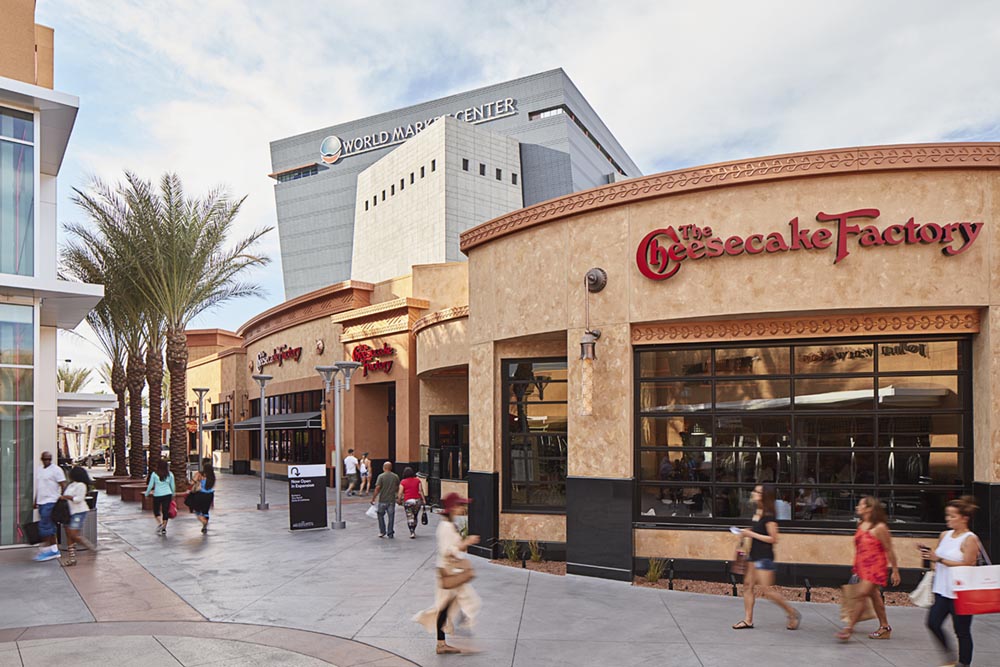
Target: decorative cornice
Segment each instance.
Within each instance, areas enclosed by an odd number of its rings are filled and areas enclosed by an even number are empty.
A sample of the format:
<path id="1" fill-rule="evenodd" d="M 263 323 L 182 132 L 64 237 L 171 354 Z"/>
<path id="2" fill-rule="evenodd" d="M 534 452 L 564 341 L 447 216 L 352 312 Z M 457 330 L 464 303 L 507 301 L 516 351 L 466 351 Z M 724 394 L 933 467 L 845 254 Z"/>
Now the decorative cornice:
<path id="1" fill-rule="evenodd" d="M 461 250 L 466 253 L 484 243 L 530 227 L 573 215 L 597 210 L 612 206 L 693 191 L 750 183 L 835 174 L 907 170 L 971 168 L 1000 168 L 1000 142 L 952 143 L 914 144 L 861 147 L 788 154 L 714 164 L 641 177 L 576 193 L 524 208 L 486 222 L 462 233 L 460 237 Z"/>
<path id="2" fill-rule="evenodd" d="M 447 321 L 469 317 L 469 305 L 446 308 L 432 313 L 420 318 L 414 323 L 412 329 L 415 336 L 423 330 L 433 325 Z"/>
<path id="3" fill-rule="evenodd" d="M 345 281 L 300 296 L 272 308 L 256 316 L 240 327 L 237 333 L 244 337 L 244 348 L 266 336 L 299 324 L 337 313 L 367 307 L 370 302 L 370 296 L 374 288 L 374 284 L 358 281 Z"/>
<path id="4" fill-rule="evenodd" d="M 411 309 L 419 309 L 426 310 L 430 305 L 429 301 L 410 297 L 404 297 L 396 299 L 333 315 L 330 319 L 332 323 L 345 323 L 368 318 L 398 310 Z"/>
<path id="5" fill-rule="evenodd" d="M 980 329 L 980 311 L 973 308 L 961 309 L 904 311 L 817 316 L 786 317 L 674 322 L 632 325 L 631 338 L 634 345 L 652 344 L 754 340 L 778 338 L 814 338 L 871 335 L 960 334 L 978 333 Z"/>
<path id="6" fill-rule="evenodd" d="M 345 325 L 340 338 L 340 343 L 345 344 L 393 334 L 406 333 L 410 331 L 413 318 L 404 313 L 393 317 L 349 325 Z"/>

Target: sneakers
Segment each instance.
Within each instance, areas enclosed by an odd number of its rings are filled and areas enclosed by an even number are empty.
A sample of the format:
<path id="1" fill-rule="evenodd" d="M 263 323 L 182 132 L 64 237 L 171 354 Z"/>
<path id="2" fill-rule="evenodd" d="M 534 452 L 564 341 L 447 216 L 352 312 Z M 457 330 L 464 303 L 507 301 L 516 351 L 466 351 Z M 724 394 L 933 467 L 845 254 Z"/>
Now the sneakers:
<path id="1" fill-rule="evenodd" d="M 208 526 L 207 523 L 202 526 L 201 531 L 202 534 L 207 534 L 208 530 Z"/>
<path id="2" fill-rule="evenodd" d="M 163 525 L 162 524 L 158 524 L 155 531 L 157 535 L 163 534 L 165 529 Z"/>
<path id="3" fill-rule="evenodd" d="M 53 550 L 49 548 L 45 548 L 33 557 L 34 562 L 42 562 L 58 558 L 60 558 L 60 554 L 58 550 L 59 549 Z"/>

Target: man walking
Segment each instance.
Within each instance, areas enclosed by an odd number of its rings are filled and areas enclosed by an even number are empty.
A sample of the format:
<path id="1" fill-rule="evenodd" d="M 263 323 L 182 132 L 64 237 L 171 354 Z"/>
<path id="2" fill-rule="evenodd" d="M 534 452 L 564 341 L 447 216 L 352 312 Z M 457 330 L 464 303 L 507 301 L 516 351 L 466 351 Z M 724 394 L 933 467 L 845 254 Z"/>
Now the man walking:
<path id="1" fill-rule="evenodd" d="M 39 524 L 39 535 L 43 541 L 43 545 L 34 560 L 39 562 L 59 558 L 59 550 L 56 541 L 56 526 L 52 519 L 52 512 L 55 504 L 61 496 L 66 483 L 65 476 L 61 468 L 52 464 L 52 454 L 46 450 L 41 456 L 42 466 L 35 470 L 36 487 L 34 507 L 39 510 L 40 519 Z"/>
<path id="2" fill-rule="evenodd" d="M 392 463 L 387 461 L 383 465 L 383 471 L 377 479 L 373 494 L 372 505 L 378 502 L 377 511 L 380 533 L 379 537 L 394 538 L 394 525 L 395 503 L 401 479 L 392 471 Z M 386 513 L 388 516 L 386 522 Z"/>
<path id="3" fill-rule="evenodd" d="M 349 448 L 348 454 L 344 459 L 345 472 L 348 484 L 346 492 L 347 496 L 357 495 L 354 490 L 358 482 L 358 469 L 359 461 L 354 455 L 354 450 Z"/>

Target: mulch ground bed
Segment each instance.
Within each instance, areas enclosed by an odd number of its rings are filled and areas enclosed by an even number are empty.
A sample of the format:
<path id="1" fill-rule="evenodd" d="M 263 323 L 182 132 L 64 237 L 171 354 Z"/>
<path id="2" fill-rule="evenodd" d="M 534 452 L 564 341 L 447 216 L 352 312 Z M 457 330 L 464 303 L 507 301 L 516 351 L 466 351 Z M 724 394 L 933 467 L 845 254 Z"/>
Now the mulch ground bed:
<path id="1" fill-rule="evenodd" d="M 528 559 L 525 563 L 525 569 L 538 572 L 542 572 L 550 574 L 561 575 L 566 575 L 566 562 L 546 561 L 534 562 Z M 490 562 L 509 567 L 522 568 L 522 560 L 513 561 L 506 559 L 495 559 Z"/>
<path id="2" fill-rule="evenodd" d="M 732 596 L 732 586 L 727 583 L 680 579 L 674 578 L 674 590 L 678 591 L 727 596 Z M 811 602 L 818 602 L 839 604 L 841 600 L 841 593 L 839 588 L 822 587 L 812 587 L 811 592 Z M 899 591 L 886 591 L 884 595 L 886 606 L 899 606 L 914 607 L 907 592 Z M 797 587 L 775 586 L 775 590 L 779 591 L 788 601 L 805 601 L 805 587 Z M 635 577 L 633 581 L 634 585 L 667 590 L 669 585 L 667 578 L 661 579 L 654 584 L 649 582 L 643 577 Z M 737 584 L 737 594 L 742 596 L 743 584 Z"/>

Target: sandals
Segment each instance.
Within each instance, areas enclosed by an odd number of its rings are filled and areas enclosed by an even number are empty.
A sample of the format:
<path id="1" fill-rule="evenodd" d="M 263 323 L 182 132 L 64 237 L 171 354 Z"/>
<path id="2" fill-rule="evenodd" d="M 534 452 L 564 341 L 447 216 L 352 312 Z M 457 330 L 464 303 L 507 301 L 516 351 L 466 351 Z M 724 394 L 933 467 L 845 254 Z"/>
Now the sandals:
<path id="1" fill-rule="evenodd" d="M 753 629 L 754 627 L 752 623 L 748 623 L 744 620 L 742 620 L 730 627 L 735 630 L 749 629 Z"/>
<path id="2" fill-rule="evenodd" d="M 873 632 L 868 635 L 869 638 L 875 640 L 887 640 L 891 638 L 892 629 L 891 626 L 880 626 L 877 630 Z"/>
<path id="3" fill-rule="evenodd" d="M 462 650 L 456 647 L 442 643 L 436 646 L 436 654 L 461 654 Z"/>
<path id="4" fill-rule="evenodd" d="M 843 642 L 849 641 L 853 633 L 853 628 L 843 628 L 834 636 L 838 639 Z"/>
<path id="5" fill-rule="evenodd" d="M 800 612 L 796 611 L 795 610 L 794 615 L 788 617 L 788 622 L 786 626 L 786 629 L 793 631 L 798 629 L 802 620 L 802 616 Z"/>

